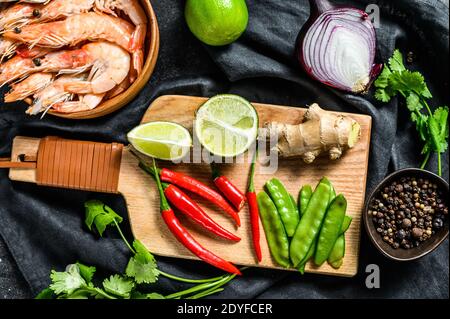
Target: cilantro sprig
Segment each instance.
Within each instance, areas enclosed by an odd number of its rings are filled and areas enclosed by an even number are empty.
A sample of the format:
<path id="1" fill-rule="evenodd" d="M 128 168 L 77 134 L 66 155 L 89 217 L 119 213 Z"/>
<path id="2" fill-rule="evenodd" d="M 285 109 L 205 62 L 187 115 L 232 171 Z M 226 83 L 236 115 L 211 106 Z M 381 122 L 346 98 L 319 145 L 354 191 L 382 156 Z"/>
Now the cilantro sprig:
<path id="1" fill-rule="evenodd" d="M 380 101 L 387 103 L 394 97 L 400 94 L 406 99 L 406 105 L 411 114 L 411 121 L 416 124 L 416 129 L 421 140 L 424 144 L 422 151 L 424 158 L 420 168 L 424 169 L 429 161 L 432 153 L 436 153 L 438 160 L 438 174 L 442 176 L 441 154 L 445 152 L 448 148 L 448 136 L 449 132 L 448 119 L 449 108 L 446 106 L 437 107 L 433 113 L 427 101 L 433 97 L 421 73 L 407 70 L 403 61 L 403 56 L 399 50 L 395 50 L 393 55 L 385 66 L 381 74 L 375 82 L 376 91 L 375 98 Z"/>
<path id="2" fill-rule="evenodd" d="M 97 232 L 102 237 L 107 227 L 114 227 L 132 254 L 125 270 L 125 274 L 114 274 L 103 280 L 101 286 L 96 286 L 94 282 L 95 267 L 85 265 L 78 262 L 67 266 L 64 272 L 52 271 L 50 275 L 51 282 L 50 286 L 39 293 L 36 299 L 85 299 L 89 298 L 104 299 L 169 299 L 184 298 L 199 299 L 223 291 L 223 286 L 233 279 L 236 275 L 228 274 L 214 278 L 202 279 L 189 279 L 166 273 L 158 268 L 155 258 L 140 241 L 134 240 L 131 246 L 118 225 L 124 220 L 110 208 L 100 201 L 89 201 L 85 203 L 86 213 L 85 223 L 89 230 Z M 165 296 L 155 292 L 149 293 L 141 293 L 138 289 L 144 284 L 152 284 L 158 281 L 160 275 L 170 279 L 186 283 L 197 284 L 193 287 Z"/>

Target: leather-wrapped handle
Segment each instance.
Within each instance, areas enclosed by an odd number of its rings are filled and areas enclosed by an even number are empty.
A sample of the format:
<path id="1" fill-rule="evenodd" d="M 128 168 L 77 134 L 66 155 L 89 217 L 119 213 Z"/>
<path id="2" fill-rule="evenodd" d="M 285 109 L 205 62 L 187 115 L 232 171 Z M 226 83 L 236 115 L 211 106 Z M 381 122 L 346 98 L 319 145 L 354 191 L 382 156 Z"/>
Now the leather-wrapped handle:
<path id="1" fill-rule="evenodd" d="M 70 140 L 54 137 L 47 137 L 41 139 L 37 156 L 36 181 L 38 185 L 111 193 L 118 193 L 118 183 L 122 153 L 123 145 L 118 143 L 104 143 Z"/>

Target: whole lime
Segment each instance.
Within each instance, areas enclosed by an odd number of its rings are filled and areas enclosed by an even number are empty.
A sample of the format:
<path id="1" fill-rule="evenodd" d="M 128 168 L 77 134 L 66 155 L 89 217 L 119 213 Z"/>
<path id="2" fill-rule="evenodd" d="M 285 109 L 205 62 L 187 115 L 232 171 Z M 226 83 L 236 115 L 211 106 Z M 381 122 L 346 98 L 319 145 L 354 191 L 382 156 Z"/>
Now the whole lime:
<path id="1" fill-rule="evenodd" d="M 238 39 L 245 30 L 248 23 L 248 10 L 245 0 L 187 0 L 185 10 L 185 17 L 188 25 L 191 31 L 198 39 L 207 44 L 213 46 L 221 46 L 229 44 Z"/>

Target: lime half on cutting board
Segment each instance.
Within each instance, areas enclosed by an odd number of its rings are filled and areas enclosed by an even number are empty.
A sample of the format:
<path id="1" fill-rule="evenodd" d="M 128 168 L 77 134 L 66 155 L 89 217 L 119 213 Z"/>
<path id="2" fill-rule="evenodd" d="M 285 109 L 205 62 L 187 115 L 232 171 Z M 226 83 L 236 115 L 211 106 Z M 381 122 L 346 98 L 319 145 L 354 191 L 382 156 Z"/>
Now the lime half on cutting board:
<path id="1" fill-rule="evenodd" d="M 198 109 L 196 116 L 195 129 L 195 133 L 200 142 L 208 151 L 214 155 L 225 157 L 233 157 L 244 153 L 256 139 L 258 134 L 258 115 L 254 107 L 246 100 L 240 96 L 228 94 L 218 95 L 210 99 Z"/>
<path id="2" fill-rule="evenodd" d="M 135 149 L 148 156 L 163 160 L 178 160 L 186 156 L 192 145 L 192 139 L 188 130 L 182 126 L 178 124 L 170 122 L 151 122 L 139 126 L 133 129 L 127 136 L 128 139 Z"/>

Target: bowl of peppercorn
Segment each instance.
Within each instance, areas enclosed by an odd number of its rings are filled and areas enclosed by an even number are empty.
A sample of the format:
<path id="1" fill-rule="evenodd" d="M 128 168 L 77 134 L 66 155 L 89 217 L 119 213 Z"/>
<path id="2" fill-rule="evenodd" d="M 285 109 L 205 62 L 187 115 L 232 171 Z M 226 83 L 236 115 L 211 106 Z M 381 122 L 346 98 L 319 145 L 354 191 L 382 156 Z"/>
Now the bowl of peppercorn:
<path id="1" fill-rule="evenodd" d="M 420 258 L 435 250 L 448 236 L 449 231 L 448 222 L 448 207 L 449 183 L 435 174 L 427 171 L 414 168 L 409 168 L 397 171 L 385 178 L 375 189 L 368 198 L 363 215 L 364 222 L 366 230 L 372 242 L 382 254 L 391 259 L 398 261 L 408 261 Z"/>

